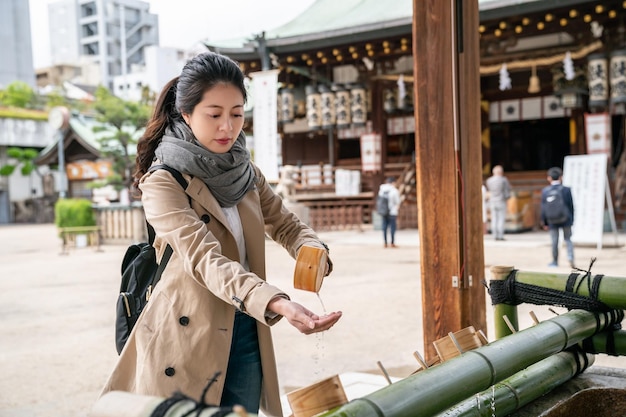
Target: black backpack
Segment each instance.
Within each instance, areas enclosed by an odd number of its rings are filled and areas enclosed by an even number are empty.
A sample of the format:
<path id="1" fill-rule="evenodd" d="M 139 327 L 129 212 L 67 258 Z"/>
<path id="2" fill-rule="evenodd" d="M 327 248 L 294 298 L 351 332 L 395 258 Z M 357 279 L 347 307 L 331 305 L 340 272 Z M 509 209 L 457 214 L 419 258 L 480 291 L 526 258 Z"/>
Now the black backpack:
<path id="1" fill-rule="evenodd" d="M 156 252 L 152 245 L 155 238 L 155 232 L 152 226 L 146 221 L 149 242 L 143 242 L 130 245 L 127 250 L 122 261 L 121 269 L 122 277 L 119 296 L 116 307 L 116 318 L 115 337 L 117 352 L 120 354 L 139 316 L 147 303 L 154 288 L 157 284 L 173 252 L 171 245 L 167 245 L 160 264 L 157 263 Z M 150 168 L 150 171 L 165 169 L 170 172 L 182 187 L 186 189 L 188 184 L 179 171 L 165 165 L 157 165 Z"/>
<path id="2" fill-rule="evenodd" d="M 389 190 L 387 190 L 382 193 L 377 194 L 376 207 L 376 212 L 382 216 L 388 216 L 389 214 Z"/>
<path id="3" fill-rule="evenodd" d="M 566 223 L 569 219 L 570 215 L 569 210 L 564 201 L 562 189 L 563 187 L 559 185 L 551 188 L 547 192 L 544 201 L 544 214 L 548 225 L 560 225 Z"/>

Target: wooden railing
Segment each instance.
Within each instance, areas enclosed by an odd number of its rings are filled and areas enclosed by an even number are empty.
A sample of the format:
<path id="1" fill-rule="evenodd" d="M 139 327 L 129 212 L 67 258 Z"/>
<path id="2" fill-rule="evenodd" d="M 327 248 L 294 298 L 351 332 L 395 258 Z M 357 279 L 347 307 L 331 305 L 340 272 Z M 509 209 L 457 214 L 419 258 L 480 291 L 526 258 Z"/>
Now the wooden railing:
<path id="1" fill-rule="evenodd" d="M 95 209 L 97 218 L 97 222 L 100 229 L 100 237 L 103 243 L 123 243 L 138 242 L 147 240 L 146 224 L 142 205 L 138 203 L 128 205 L 113 204 L 104 206 L 96 206 Z"/>
<path id="2" fill-rule="evenodd" d="M 59 228 L 59 232 L 62 242 L 62 250 L 61 254 L 65 254 L 69 253 L 69 248 L 77 248 L 87 246 L 94 246 L 98 252 L 100 249 L 100 230 L 99 226 L 84 226 L 82 227 L 67 227 Z"/>

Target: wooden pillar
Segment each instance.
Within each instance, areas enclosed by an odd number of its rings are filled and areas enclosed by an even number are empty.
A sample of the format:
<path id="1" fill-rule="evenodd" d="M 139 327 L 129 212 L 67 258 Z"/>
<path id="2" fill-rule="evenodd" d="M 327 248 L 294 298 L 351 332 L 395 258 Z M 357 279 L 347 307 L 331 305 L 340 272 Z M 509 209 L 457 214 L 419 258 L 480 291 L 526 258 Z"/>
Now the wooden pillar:
<path id="1" fill-rule="evenodd" d="M 376 197 L 380 186 L 385 180 L 385 167 L 388 161 L 387 148 L 387 133 L 386 118 L 384 114 L 384 97 L 383 93 L 384 89 L 384 83 L 380 80 L 374 80 L 371 85 L 372 91 L 372 124 L 373 132 L 380 134 L 381 138 L 381 170 L 373 175 L 372 182 L 372 190 L 374 193 L 373 203 L 375 208 Z"/>
<path id="2" fill-rule="evenodd" d="M 481 182 L 481 148 L 478 15 L 478 0 L 453 0 L 431 1 L 413 0 L 413 43 L 416 134 L 416 157 L 422 291 L 423 324 L 425 351 L 427 357 L 433 357 L 435 352 L 432 342 L 454 331 L 471 325 L 486 332 L 485 289 L 482 284 L 485 275 L 483 244 Z"/>

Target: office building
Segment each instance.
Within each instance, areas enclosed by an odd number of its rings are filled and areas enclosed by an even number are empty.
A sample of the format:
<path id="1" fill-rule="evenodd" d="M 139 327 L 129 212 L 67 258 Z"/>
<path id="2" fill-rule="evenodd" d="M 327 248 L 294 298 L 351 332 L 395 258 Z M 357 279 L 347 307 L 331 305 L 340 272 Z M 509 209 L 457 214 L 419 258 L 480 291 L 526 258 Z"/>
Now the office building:
<path id="1" fill-rule="evenodd" d="M 158 25 L 158 16 L 149 12 L 149 3 L 137 0 L 60 0 L 49 5 L 49 16 L 52 64 L 71 64 L 86 59 L 98 64 L 101 75 L 101 83 L 112 91 L 113 87 L 113 77 L 129 73 L 132 66 L 145 65 L 145 47 L 159 44 Z"/>
<path id="2" fill-rule="evenodd" d="M 0 60 L 0 89 L 4 89 L 9 84 L 15 81 L 24 81 L 34 88 L 35 84 L 35 75 L 33 66 L 30 25 L 29 2 L 26 0 L 2 0 L 0 3 L 0 53 L 2 57 Z"/>

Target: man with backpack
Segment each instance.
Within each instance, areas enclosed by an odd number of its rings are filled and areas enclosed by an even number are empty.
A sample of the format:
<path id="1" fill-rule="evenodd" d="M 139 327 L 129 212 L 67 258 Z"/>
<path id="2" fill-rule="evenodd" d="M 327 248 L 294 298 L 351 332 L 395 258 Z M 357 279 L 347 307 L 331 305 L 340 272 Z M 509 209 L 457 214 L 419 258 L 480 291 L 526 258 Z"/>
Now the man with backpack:
<path id="1" fill-rule="evenodd" d="M 547 266 L 554 267 L 558 267 L 559 241 L 559 234 L 561 229 L 563 232 L 563 237 L 566 244 L 568 260 L 571 268 L 575 268 L 574 263 L 574 257 L 573 244 L 571 240 L 572 227 L 574 218 L 574 208 L 572 194 L 570 188 L 562 185 L 562 170 L 557 167 L 553 167 L 548 170 L 547 180 L 551 183 L 542 190 L 541 209 L 541 219 L 544 229 L 549 230 L 552 244 L 552 262 Z"/>
<path id="2" fill-rule="evenodd" d="M 399 191 L 394 185 L 394 178 L 389 176 L 384 184 L 381 184 L 377 197 L 376 204 L 376 211 L 382 218 L 382 226 L 384 241 L 384 248 L 388 247 L 387 231 L 390 230 L 390 247 L 395 248 L 395 241 L 396 221 L 401 201 Z"/>

